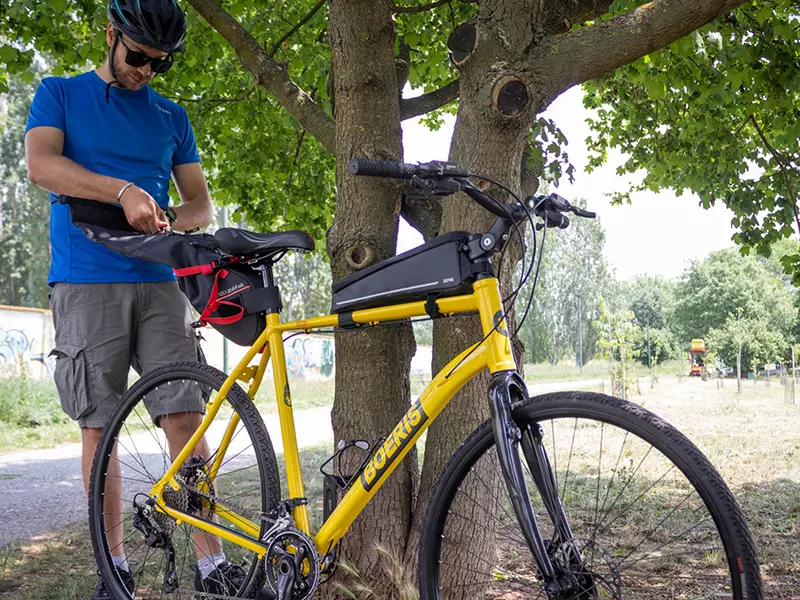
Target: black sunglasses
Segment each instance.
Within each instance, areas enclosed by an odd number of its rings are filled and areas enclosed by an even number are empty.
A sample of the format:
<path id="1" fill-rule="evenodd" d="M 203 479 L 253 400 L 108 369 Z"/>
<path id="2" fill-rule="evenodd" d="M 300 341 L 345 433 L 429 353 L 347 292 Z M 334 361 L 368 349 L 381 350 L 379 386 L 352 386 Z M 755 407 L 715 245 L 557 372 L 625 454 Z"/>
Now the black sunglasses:
<path id="1" fill-rule="evenodd" d="M 149 63 L 151 64 L 151 69 L 156 73 L 165 73 L 173 66 L 174 62 L 170 54 L 165 58 L 159 58 L 151 57 L 146 54 L 130 49 L 120 34 L 119 40 L 127 52 L 125 59 L 126 64 L 135 67 L 142 67 Z"/>

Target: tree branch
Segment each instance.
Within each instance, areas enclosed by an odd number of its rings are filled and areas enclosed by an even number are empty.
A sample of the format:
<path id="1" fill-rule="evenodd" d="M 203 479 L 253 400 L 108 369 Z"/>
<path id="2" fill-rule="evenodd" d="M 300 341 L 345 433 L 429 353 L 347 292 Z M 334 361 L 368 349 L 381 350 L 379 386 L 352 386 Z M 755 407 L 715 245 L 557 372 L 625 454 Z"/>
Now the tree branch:
<path id="1" fill-rule="evenodd" d="M 755 127 L 762 141 L 772 155 L 782 172 L 787 189 L 788 199 L 791 204 L 798 229 L 798 233 L 800 236 L 800 216 L 798 216 L 798 211 L 796 203 L 796 198 L 791 184 L 791 180 L 783 156 L 771 145 L 762 129 L 758 123 L 754 114 L 750 114 L 749 119 Z"/>
<path id="2" fill-rule="evenodd" d="M 401 100 L 400 105 L 400 112 L 401 120 L 404 120 L 426 114 L 451 102 L 459 97 L 460 81 L 457 79 L 437 90 L 420 96 Z"/>
<path id="3" fill-rule="evenodd" d="M 193 102 L 197 103 L 206 102 L 210 104 L 220 104 L 240 102 L 246 100 L 256 89 L 254 85 L 249 90 L 239 97 L 231 98 L 220 97 L 212 98 L 206 98 L 202 97 L 198 98 L 186 98 L 173 95 L 167 95 L 168 98 L 175 100 L 178 104 Z"/>
<path id="4" fill-rule="evenodd" d="M 310 10 L 308 14 L 295 25 L 275 43 L 268 53 L 270 57 L 273 58 L 284 42 L 288 40 L 314 16 L 322 6 L 326 4 L 327 0 L 319 0 L 317 4 Z"/>
<path id="5" fill-rule="evenodd" d="M 543 25 L 544 34 L 551 35 L 567 32 L 575 24 L 595 19 L 608 12 L 613 0 L 546 0 L 546 15 Z"/>
<path id="6" fill-rule="evenodd" d="M 395 13 L 416 13 L 423 12 L 437 8 L 440 6 L 450 3 L 453 0 L 439 0 L 429 4 L 413 6 L 395 6 Z"/>
<path id="7" fill-rule="evenodd" d="M 527 64 L 535 73 L 547 73 L 549 78 L 554 78 L 552 91 L 555 97 L 572 86 L 588 81 L 655 51 L 690 33 L 740 5 L 744 4 L 749 0 L 654 0 L 622 15 L 561 35 L 549 37 L 533 48 L 528 57 Z"/>
<path id="8" fill-rule="evenodd" d="M 267 53 L 249 33 L 214 0 L 188 0 L 197 11 L 234 49 L 242 66 L 254 76 L 256 83 L 272 94 L 285 109 L 296 119 L 298 123 L 330 152 L 335 153 L 335 136 L 333 120 L 322 108 L 311 99 Z"/>

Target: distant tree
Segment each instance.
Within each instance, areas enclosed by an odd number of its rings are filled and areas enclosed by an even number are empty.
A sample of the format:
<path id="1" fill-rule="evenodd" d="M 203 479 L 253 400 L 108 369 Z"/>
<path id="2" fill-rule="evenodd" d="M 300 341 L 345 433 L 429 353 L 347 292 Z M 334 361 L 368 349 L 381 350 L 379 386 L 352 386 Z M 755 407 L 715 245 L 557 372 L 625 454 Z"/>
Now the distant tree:
<path id="1" fill-rule="evenodd" d="M 676 332 L 682 345 L 686 347 L 692 338 L 706 338 L 712 329 L 721 330 L 726 327 L 731 317 L 736 315 L 739 308 L 743 311 L 742 318 L 759 323 L 785 337 L 789 336 L 795 320 L 796 312 L 792 300 L 792 295 L 781 279 L 771 272 L 765 265 L 753 258 L 741 256 L 734 248 L 710 253 L 708 257 L 691 265 L 686 271 L 676 290 L 677 296 L 671 328 Z"/>
<path id="2" fill-rule="evenodd" d="M 45 308 L 48 304 L 47 275 L 50 261 L 48 240 L 49 206 L 48 194 L 27 180 L 23 142 L 24 128 L 31 101 L 40 76 L 35 62 L 25 77 L 12 75 L 8 80 L 9 94 L 0 94 L 0 254 L 3 258 L 3 267 L 0 271 L 0 304 Z"/>
<path id="3" fill-rule="evenodd" d="M 593 325 L 598 337 L 598 357 L 609 361 L 609 374 L 611 378 L 612 393 L 618 397 L 627 398 L 632 390 L 635 380 L 635 375 L 631 368 L 635 355 L 634 344 L 642 333 L 635 321 L 632 311 L 626 310 L 613 310 L 601 296 L 599 303 L 599 316 Z"/>
<path id="4" fill-rule="evenodd" d="M 298 320 L 328 314 L 331 308 L 331 279 L 330 268 L 323 250 L 317 250 L 310 254 L 291 253 L 275 265 L 275 274 L 276 280 L 280 287 L 283 305 L 283 315 L 286 320 Z"/>
<path id="5" fill-rule="evenodd" d="M 782 362 L 790 358 L 790 341 L 784 333 L 771 326 L 770 322 L 759 317 L 749 317 L 744 314 L 739 317 L 738 312 L 729 316 L 722 327 L 713 329 L 708 332 L 708 345 L 727 365 L 738 365 L 739 355 L 741 351 L 740 364 L 742 373 L 757 371 L 763 364 Z"/>
<path id="6" fill-rule="evenodd" d="M 676 337 L 669 327 L 674 310 L 676 287 L 676 283 L 659 276 L 643 275 L 623 283 L 623 294 L 627 308 L 633 312 L 634 318 L 640 329 L 640 334 L 634 341 L 634 356 L 644 365 L 658 364 L 668 359 L 677 357 L 680 352 L 680 346 Z"/>
<path id="7" fill-rule="evenodd" d="M 666 328 L 675 304 L 676 283 L 660 276 L 640 275 L 624 283 L 624 293 L 627 305 L 640 325 L 659 329 Z"/>
<path id="8" fill-rule="evenodd" d="M 649 367 L 662 363 L 667 360 L 676 358 L 681 355 L 681 348 L 676 337 L 668 328 L 648 328 L 639 321 L 634 319 L 638 326 L 638 334 L 633 342 L 633 357 L 642 364 Z"/>
<path id="9" fill-rule="evenodd" d="M 539 279 L 529 314 L 520 333 L 520 337 L 525 347 L 527 359 L 532 362 L 557 362 L 567 354 L 579 356 L 579 330 L 582 336 L 583 363 L 591 359 L 596 353 L 597 334 L 591 324 L 598 318 L 598 300 L 606 292 L 611 280 L 610 270 L 604 257 L 605 234 L 600 220 L 574 219 L 567 230 L 549 230 L 546 235 Z M 518 309 L 526 306 L 532 289 L 532 276 L 529 285 L 521 292 L 517 305 Z M 577 204 L 586 207 L 585 200 L 578 200 Z M 534 241 L 528 232 L 528 245 Z M 541 244 L 541 231 L 537 239 Z"/>

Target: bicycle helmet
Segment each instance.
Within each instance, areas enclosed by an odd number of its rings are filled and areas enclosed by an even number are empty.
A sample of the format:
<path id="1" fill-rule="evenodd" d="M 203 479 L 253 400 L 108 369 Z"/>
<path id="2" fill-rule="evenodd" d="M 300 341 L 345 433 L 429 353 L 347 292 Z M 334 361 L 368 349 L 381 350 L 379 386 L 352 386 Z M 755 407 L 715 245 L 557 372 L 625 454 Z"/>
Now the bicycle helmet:
<path id="1" fill-rule="evenodd" d="M 186 29 L 184 14 L 174 0 L 111 0 L 108 6 L 107 13 L 109 20 L 114 28 L 126 35 L 136 42 L 160 50 L 169 54 L 176 52 L 183 52 Z"/>

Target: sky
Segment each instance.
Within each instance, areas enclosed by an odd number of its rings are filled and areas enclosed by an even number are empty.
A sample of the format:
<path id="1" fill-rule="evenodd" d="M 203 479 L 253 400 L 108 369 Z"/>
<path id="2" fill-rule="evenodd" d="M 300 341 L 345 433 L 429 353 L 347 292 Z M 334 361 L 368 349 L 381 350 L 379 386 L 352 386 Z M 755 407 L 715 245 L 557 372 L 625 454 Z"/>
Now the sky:
<path id="1" fill-rule="evenodd" d="M 606 233 L 605 258 L 615 270 L 619 279 L 627 279 L 639 274 L 661 275 L 668 278 L 678 278 L 691 260 L 702 258 L 711 251 L 731 246 L 734 230 L 730 224 L 732 214 L 725 206 L 718 205 L 707 210 L 700 207 L 698 197 L 686 194 L 680 197 L 669 191 L 659 193 L 643 192 L 633 194 L 631 205 L 612 206 L 609 197 L 613 191 L 626 191 L 632 179 L 619 177 L 615 171 L 624 158 L 618 153 L 610 153 L 607 164 L 591 173 L 585 173 L 588 156 L 585 140 L 591 133 L 585 119 L 591 114 L 583 107 L 581 87 L 575 87 L 561 95 L 543 115 L 556 121 L 568 140 L 567 152 L 576 170 L 574 185 L 564 178 L 559 187 L 552 189 L 568 199 L 583 197 L 588 201 L 587 209 L 597 212 Z M 439 131 L 432 132 L 415 120 L 403 122 L 405 161 L 411 163 L 447 159 L 455 117 L 450 117 Z M 403 251 L 422 243 L 421 235 L 402 221 L 397 251 Z"/>

